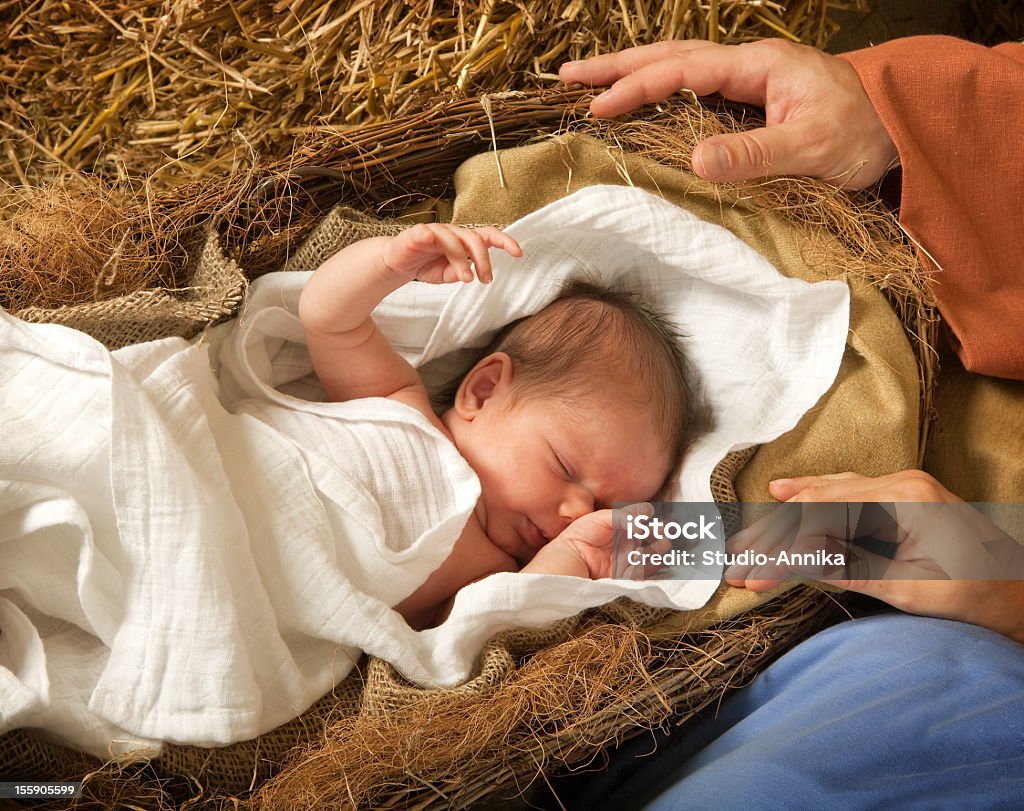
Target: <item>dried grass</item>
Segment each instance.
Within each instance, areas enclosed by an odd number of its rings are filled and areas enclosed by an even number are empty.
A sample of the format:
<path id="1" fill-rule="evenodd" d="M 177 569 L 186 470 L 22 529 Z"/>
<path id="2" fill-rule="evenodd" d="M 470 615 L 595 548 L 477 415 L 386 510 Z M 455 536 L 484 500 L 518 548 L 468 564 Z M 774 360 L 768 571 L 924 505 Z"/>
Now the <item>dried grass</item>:
<path id="1" fill-rule="evenodd" d="M 0 119 L 3 141 L 0 176 L 10 183 L 33 183 L 58 171 L 85 170 L 117 182 L 150 174 L 162 186 L 245 168 L 257 154 L 263 160 L 290 154 L 294 139 L 400 116 L 429 99 L 496 90 L 550 88 L 561 62 L 670 38 L 699 38 L 731 43 L 770 35 L 822 46 L 837 28 L 828 15 L 830 9 L 865 9 L 865 0 L 669 0 L 480 0 L 464 3 L 435 0 L 303 0 L 273 4 L 254 0 L 39 0 L 29 3 L 0 0 Z"/>
<path id="2" fill-rule="evenodd" d="M 792 597 L 784 611 L 772 606 L 727 625 L 687 637 L 658 638 L 640 627 L 611 624 L 599 614 L 570 640 L 538 651 L 492 690 L 468 696 L 437 691 L 404 708 L 339 720 L 308 748 L 294 752 L 287 768 L 253 795 L 251 809 L 466 807 L 484 795 L 517 795 L 558 765 L 573 764 L 578 768 L 598 757 L 604 747 L 657 727 L 680 723 L 722 698 L 723 693 L 745 683 L 796 638 L 795 628 L 805 635 L 810 626 L 839 616 L 837 608 L 812 590 Z"/>
<path id="3" fill-rule="evenodd" d="M 34 306 L 57 306 L 104 300 L 149 287 L 175 287 L 177 272 L 185 267 L 186 255 L 177 242 L 174 224 L 143 202 L 127 200 L 97 180 L 71 176 L 38 188 L 15 188 L 0 196 L 0 307 L 15 311 Z"/>

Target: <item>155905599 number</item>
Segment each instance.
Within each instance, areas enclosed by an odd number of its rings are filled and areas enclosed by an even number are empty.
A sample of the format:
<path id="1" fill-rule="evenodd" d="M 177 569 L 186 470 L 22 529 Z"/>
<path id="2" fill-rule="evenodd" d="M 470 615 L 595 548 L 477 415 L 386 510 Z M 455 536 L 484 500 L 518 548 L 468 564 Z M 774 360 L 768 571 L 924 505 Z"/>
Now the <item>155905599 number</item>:
<path id="1" fill-rule="evenodd" d="M 60 797 L 76 797 L 81 795 L 82 787 L 82 782 L 48 782 L 26 781 L 0 781 L 0 798 L 6 799 Z"/>

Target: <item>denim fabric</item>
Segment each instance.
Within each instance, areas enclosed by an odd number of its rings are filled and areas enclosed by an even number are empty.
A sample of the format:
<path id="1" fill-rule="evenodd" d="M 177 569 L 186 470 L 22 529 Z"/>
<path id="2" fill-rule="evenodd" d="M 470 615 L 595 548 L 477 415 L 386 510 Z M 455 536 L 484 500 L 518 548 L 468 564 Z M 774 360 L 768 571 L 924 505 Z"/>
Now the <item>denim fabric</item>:
<path id="1" fill-rule="evenodd" d="M 568 809 L 741 809 L 898 808 L 927 809 L 1024 809 L 1024 647 L 994 633 L 963 623 L 891 613 L 842 623 L 812 637 L 768 667 L 752 684 L 731 695 L 716 714 L 673 734 L 636 740 L 615 754 L 608 772 L 575 778 L 575 786 L 557 793 Z"/>

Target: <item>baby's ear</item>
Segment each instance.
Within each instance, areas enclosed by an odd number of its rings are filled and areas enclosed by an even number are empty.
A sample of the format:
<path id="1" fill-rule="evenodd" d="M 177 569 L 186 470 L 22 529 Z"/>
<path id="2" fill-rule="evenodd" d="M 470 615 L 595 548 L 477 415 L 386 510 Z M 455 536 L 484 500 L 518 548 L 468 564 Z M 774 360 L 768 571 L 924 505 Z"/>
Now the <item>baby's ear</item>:
<path id="1" fill-rule="evenodd" d="M 513 365 L 510 356 L 503 352 L 495 352 L 482 359 L 467 373 L 459 387 L 455 398 L 454 407 L 458 415 L 464 419 L 471 420 L 482 410 L 485 404 L 492 400 L 505 402 L 510 392 L 513 374 Z"/>

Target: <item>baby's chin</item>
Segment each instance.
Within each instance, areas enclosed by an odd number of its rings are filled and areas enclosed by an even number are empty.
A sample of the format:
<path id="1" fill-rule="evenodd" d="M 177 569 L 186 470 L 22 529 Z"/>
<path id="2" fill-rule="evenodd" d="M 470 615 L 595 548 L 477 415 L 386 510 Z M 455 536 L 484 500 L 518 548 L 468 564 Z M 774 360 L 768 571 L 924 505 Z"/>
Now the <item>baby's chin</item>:
<path id="1" fill-rule="evenodd" d="M 524 523 L 527 519 L 523 516 L 516 515 L 514 519 L 507 521 L 499 521 L 489 530 L 485 529 L 489 538 L 494 545 L 521 565 L 525 565 L 536 555 L 538 548 L 531 544 L 519 529 L 518 524 Z"/>

